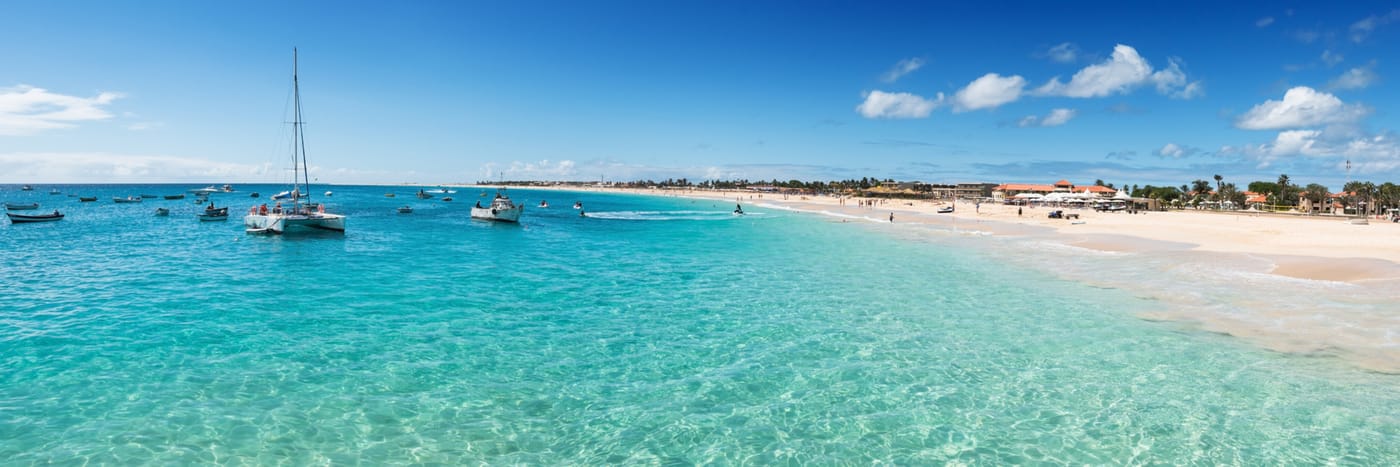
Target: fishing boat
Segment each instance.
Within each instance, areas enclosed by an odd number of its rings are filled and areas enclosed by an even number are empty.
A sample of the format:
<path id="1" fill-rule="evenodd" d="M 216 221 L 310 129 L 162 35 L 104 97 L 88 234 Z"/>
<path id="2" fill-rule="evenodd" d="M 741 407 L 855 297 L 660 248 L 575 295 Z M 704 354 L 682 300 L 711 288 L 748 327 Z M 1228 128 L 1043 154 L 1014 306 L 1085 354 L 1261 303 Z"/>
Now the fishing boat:
<path id="1" fill-rule="evenodd" d="M 408 214 L 413 212 L 413 210 L 411 206 L 406 205 L 398 208 L 397 207 L 397 212 L 401 214 Z"/>
<path id="2" fill-rule="evenodd" d="M 29 223 L 58 221 L 65 217 L 59 211 L 55 210 L 52 214 L 34 215 L 25 215 L 10 213 L 6 213 L 12 223 L 16 224 L 21 223 Z"/>
<path id="3" fill-rule="evenodd" d="M 227 220 L 228 216 L 228 207 L 215 208 L 212 204 L 201 213 L 197 214 L 198 219 L 201 221 L 220 221 Z"/>
<path id="4" fill-rule="evenodd" d="M 520 205 L 514 204 L 506 194 L 504 187 L 497 192 L 496 196 L 492 201 L 489 206 L 482 206 L 479 201 L 471 210 L 471 218 L 478 219 L 505 222 L 518 222 L 519 217 L 523 213 L 524 205 Z"/>
<path id="5" fill-rule="evenodd" d="M 93 202 L 97 201 L 98 197 L 79 197 L 79 201 L 82 202 Z"/>
<path id="6" fill-rule="evenodd" d="M 138 203 L 142 202 L 143 198 L 136 196 L 129 196 L 124 198 L 118 197 L 113 198 L 114 203 Z"/>
<path id="7" fill-rule="evenodd" d="M 177 200 L 184 199 L 186 195 L 182 194 L 177 194 L 175 195 L 166 195 L 165 194 L 164 199 L 169 200 Z"/>
<path id="8" fill-rule="evenodd" d="M 289 204 L 285 206 L 280 202 L 273 210 L 266 210 L 265 205 L 252 209 L 244 219 L 247 232 L 257 234 L 270 233 L 283 234 L 307 231 L 323 230 L 339 232 L 345 232 L 346 216 L 325 212 L 324 204 L 312 203 L 305 148 L 299 89 L 297 52 L 294 48 L 293 87 L 293 115 L 292 126 L 293 189 L 288 193 Z"/>
<path id="9" fill-rule="evenodd" d="M 10 211 L 23 210 L 33 210 L 39 207 L 39 203 L 29 203 L 25 204 L 13 203 L 5 203 L 5 208 Z"/>
<path id="10" fill-rule="evenodd" d="M 155 211 L 155 216 L 168 216 L 169 214 L 169 210 L 168 208 L 160 207 L 162 208 L 157 208 Z"/>

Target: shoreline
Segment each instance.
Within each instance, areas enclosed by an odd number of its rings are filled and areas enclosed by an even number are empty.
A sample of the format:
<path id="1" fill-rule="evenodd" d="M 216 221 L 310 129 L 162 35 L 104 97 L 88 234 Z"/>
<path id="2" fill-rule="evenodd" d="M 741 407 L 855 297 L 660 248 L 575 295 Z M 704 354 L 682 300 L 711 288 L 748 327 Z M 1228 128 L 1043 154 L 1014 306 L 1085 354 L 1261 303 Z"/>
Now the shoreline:
<path id="1" fill-rule="evenodd" d="M 610 187 L 557 187 L 509 186 L 515 189 L 611 193 L 733 201 L 743 204 L 766 204 L 819 214 L 826 212 L 881 222 L 893 213 L 894 222 L 969 227 L 995 236 L 1036 237 L 1075 247 L 1113 253 L 1184 252 L 1203 252 L 1247 255 L 1267 260 L 1274 265 L 1267 273 L 1290 278 L 1359 284 L 1383 281 L 1400 281 L 1400 224 L 1373 219 L 1368 225 L 1352 225 L 1344 218 L 1276 215 L 1246 212 L 1172 211 L 1131 214 L 1124 212 L 1097 212 L 1091 209 L 1064 209 L 1067 213 L 1079 215 L 1077 219 L 1049 219 L 1048 211 L 1064 208 L 1020 207 L 1010 205 L 957 202 L 953 213 L 939 214 L 937 210 L 949 204 L 936 201 L 869 198 L 847 198 L 844 205 L 839 198 L 827 196 L 801 196 L 735 191 L 637 189 Z M 870 206 L 853 205 L 859 200 L 874 200 Z"/>

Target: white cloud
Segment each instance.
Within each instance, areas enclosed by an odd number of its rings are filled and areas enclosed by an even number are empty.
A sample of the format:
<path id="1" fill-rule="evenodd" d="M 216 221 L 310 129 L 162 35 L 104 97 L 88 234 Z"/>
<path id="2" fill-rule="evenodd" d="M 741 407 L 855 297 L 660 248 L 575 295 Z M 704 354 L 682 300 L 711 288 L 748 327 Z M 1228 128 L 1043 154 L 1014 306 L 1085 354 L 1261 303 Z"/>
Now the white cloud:
<path id="1" fill-rule="evenodd" d="M 1353 68 L 1327 83 L 1329 89 L 1338 89 L 1345 90 L 1366 88 L 1378 80 L 1378 76 L 1374 70 L 1375 63 L 1373 62 L 1366 66 Z"/>
<path id="2" fill-rule="evenodd" d="M 900 78 L 921 68 L 925 63 L 924 59 L 915 57 L 901 60 L 895 64 L 893 68 L 888 71 L 882 76 L 881 80 L 887 83 L 892 83 L 896 81 Z"/>
<path id="3" fill-rule="evenodd" d="M 135 155 L 100 153 L 0 153 L 0 165 L 6 168 L 0 172 L 0 182 L 15 183 L 46 181 L 80 183 L 180 182 L 185 181 L 205 183 L 212 181 L 245 182 L 272 182 L 267 177 L 278 172 L 271 172 L 271 164 L 256 165 L 227 163 L 198 158 L 152 155 Z"/>
<path id="4" fill-rule="evenodd" d="M 1360 134 L 1332 134 L 1326 131 L 1310 130 L 1281 131 L 1272 142 L 1255 145 L 1245 145 L 1239 148 L 1229 147 L 1222 148 L 1222 153 L 1238 154 L 1254 159 L 1259 168 L 1269 167 L 1277 160 L 1294 157 L 1333 158 L 1340 164 L 1343 160 L 1351 161 L 1356 173 L 1375 173 L 1391 171 L 1400 168 L 1400 142 L 1391 134 L 1372 135 Z"/>
<path id="5" fill-rule="evenodd" d="M 1194 97 L 1200 90 L 1199 82 L 1188 84 L 1185 74 L 1180 70 L 1179 60 L 1171 59 L 1167 68 L 1154 72 L 1149 63 L 1132 47 L 1118 43 L 1114 49 L 1112 56 L 1103 62 L 1087 66 L 1074 74 L 1068 83 L 1064 83 L 1055 78 L 1033 91 L 1036 95 L 1086 98 L 1125 94 L 1142 85 L 1149 83 L 1155 84 L 1159 93 L 1184 98 Z M 1188 87 L 1192 90 L 1190 95 L 1184 92 Z"/>
<path id="6" fill-rule="evenodd" d="M 1178 159 L 1193 156 L 1202 152 L 1200 149 L 1190 146 L 1180 145 L 1173 143 L 1167 143 L 1161 148 L 1153 153 L 1160 157 Z"/>
<path id="7" fill-rule="evenodd" d="M 1344 61 L 1344 56 L 1340 54 L 1335 53 L 1328 49 L 1323 52 L 1321 56 L 1321 60 L 1329 67 L 1334 66 Z"/>
<path id="8" fill-rule="evenodd" d="M 1273 130 L 1354 122 L 1367 114 L 1368 109 L 1358 104 L 1346 104 L 1332 94 L 1320 92 L 1304 85 L 1287 90 L 1282 101 L 1269 100 L 1252 108 L 1236 121 L 1236 128 L 1255 130 Z"/>
<path id="9" fill-rule="evenodd" d="M 1400 21 L 1400 8 L 1384 15 L 1373 15 L 1359 21 L 1351 25 L 1349 30 L 1351 39 L 1355 42 L 1359 43 L 1363 41 L 1378 28 L 1395 21 Z"/>
<path id="10" fill-rule="evenodd" d="M 1080 52 L 1078 47 L 1072 43 L 1066 42 L 1049 48 L 1045 55 L 1051 60 L 1060 63 L 1071 63 L 1076 60 Z"/>
<path id="11" fill-rule="evenodd" d="M 1046 117 L 1029 116 L 1025 117 L 1018 121 L 1018 126 L 1023 127 L 1053 127 L 1063 125 L 1076 116 L 1077 110 L 1062 108 L 1053 109 Z"/>
<path id="12" fill-rule="evenodd" d="M 1276 20 L 1272 17 L 1263 17 L 1255 22 L 1256 27 L 1262 28 L 1270 25 Z"/>
<path id="13" fill-rule="evenodd" d="M 123 96 L 119 93 L 103 92 L 92 98 L 84 98 L 53 93 L 41 88 L 25 85 L 19 85 L 11 88 L 0 88 L 0 135 L 28 135 L 47 130 L 76 127 L 74 122 L 100 120 L 111 118 L 111 114 L 100 108 Z"/>
<path id="14" fill-rule="evenodd" d="M 857 112 L 867 118 L 925 118 L 945 100 L 943 94 L 939 93 L 935 99 L 927 99 L 920 96 L 908 93 L 890 93 L 876 90 L 866 93 L 864 101 L 856 107 Z"/>
<path id="15" fill-rule="evenodd" d="M 954 110 L 958 112 L 976 110 L 986 108 L 994 108 L 1017 100 L 1022 94 L 1027 81 L 1020 76 L 1014 76 L 1003 77 L 995 73 L 989 73 L 971 82 L 953 96 Z"/>

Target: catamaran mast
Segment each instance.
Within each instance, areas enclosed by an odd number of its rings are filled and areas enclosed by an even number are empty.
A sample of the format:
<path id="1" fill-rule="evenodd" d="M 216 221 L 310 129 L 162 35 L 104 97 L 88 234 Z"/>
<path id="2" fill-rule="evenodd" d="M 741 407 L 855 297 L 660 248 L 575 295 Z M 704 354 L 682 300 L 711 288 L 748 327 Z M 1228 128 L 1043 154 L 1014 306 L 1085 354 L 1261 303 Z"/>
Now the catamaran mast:
<path id="1" fill-rule="evenodd" d="M 294 191 L 299 182 L 303 188 L 294 201 L 300 204 L 300 198 L 305 197 L 310 203 L 309 173 L 306 164 L 306 159 L 302 126 L 301 109 L 299 93 L 299 63 L 298 50 L 294 46 L 294 123 Z M 299 174 L 302 180 L 297 180 Z"/>

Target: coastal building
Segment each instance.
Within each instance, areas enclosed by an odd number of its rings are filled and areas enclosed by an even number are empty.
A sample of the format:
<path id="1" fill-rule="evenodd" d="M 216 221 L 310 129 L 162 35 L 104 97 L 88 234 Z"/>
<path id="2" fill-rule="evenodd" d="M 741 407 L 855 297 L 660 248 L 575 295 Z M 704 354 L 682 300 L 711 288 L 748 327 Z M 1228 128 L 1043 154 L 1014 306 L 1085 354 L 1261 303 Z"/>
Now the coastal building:
<path id="1" fill-rule="evenodd" d="M 1006 183 L 992 187 L 991 197 L 996 200 L 1002 200 L 1014 197 L 1019 194 L 1032 194 L 1047 195 L 1053 193 L 1082 193 L 1086 192 L 1102 197 L 1110 197 L 1117 193 L 1116 189 L 1100 185 L 1077 186 L 1067 180 L 1061 180 L 1051 184 Z"/>

